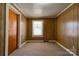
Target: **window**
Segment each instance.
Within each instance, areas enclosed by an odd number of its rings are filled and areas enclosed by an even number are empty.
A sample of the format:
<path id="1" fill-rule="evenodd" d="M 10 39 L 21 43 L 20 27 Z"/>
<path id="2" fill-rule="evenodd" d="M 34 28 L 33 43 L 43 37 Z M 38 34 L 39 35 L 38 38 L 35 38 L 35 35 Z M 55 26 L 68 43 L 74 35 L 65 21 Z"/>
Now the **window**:
<path id="1" fill-rule="evenodd" d="M 37 36 L 35 37 L 39 36 L 37 37 L 42 36 L 43 36 L 43 21 L 41 20 L 33 20 L 32 23 L 32 36 Z"/>

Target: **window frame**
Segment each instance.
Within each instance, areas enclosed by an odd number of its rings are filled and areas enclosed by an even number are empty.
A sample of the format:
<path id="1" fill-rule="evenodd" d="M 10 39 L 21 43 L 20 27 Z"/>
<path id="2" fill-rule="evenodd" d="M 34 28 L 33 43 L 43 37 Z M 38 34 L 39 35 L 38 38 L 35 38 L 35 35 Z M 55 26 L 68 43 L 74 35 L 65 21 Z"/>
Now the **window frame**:
<path id="1" fill-rule="evenodd" d="M 43 37 L 44 35 L 44 30 L 43 32 L 44 28 L 44 21 L 42 20 L 32 20 L 32 37 Z M 42 23 L 42 35 L 33 35 L 33 21 L 41 21 Z"/>

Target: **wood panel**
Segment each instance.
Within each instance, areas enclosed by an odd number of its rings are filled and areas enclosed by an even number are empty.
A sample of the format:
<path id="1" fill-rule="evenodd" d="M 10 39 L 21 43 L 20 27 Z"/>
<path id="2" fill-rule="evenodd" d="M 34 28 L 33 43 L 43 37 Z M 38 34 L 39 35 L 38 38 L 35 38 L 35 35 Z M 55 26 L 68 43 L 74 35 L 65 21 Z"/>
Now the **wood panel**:
<path id="1" fill-rule="evenodd" d="M 77 34 L 77 25 L 78 27 L 77 20 L 77 4 L 75 4 L 69 8 L 64 12 L 57 18 L 57 41 L 63 45 L 67 48 L 69 49 L 76 54 L 77 54 L 77 43 L 78 45 L 77 39 L 78 35 Z"/>
<path id="2" fill-rule="evenodd" d="M 55 40 L 55 32 L 56 34 L 55 27 L 55 22 L 56 24 L 55 20 L 57 19 L 46 19 L 45 22 L 45 28 L 44 26 L 45 30 L 44 29 L 45 33 L 45 39 L 46 41 L 51 40 Z"/>
<path id="3" fill-rule="evenodd" d="M 32 34 L 32 23 L 33 19 L 29 19 L 28 22 L 28 31 L 26 32 L 28 32 L 27 36 L 28 34 L 28 39 L 33 40 L 38 40 L 42 39 L 43 41 L 44 37 L 45 36 L 41 37 L 33 37 Z"/>
<path id="4" fill-rule="evenodd" d="M 79 4 L 77 4 L 77 25 L 78 23 L 77 34 L 78 34 L 77 37 L 78 41 L 77 39 L 77 53 L 79 56 Z"/>
<path id="5" fill-rule="evenodd" d="M 9 36 L 8 43 L 8 54 L 12 53 L 18 46 L 18 15 L 14 12 L 11 10 L 9 10 L 9 33 L 8 38 Z"/>
<path id="6" fill-rule="evenodd" d="M 49 18 L 44 18 L 40 19 L 36 18 L 38 19 L 31 19 L 33 18 L 29 19 L 28 19 L 27 23 L 28 21 L 28 27 L 27 25 L 28 29 L 28 32 L 27 30 L 28 34 L 27 33 L 28 37 L 28 40 L 45 40 L 45 41 L 57 39 L 54 37 L 56 37 L 55 32 L 56 34 L 55 29 L 55 22 L 56 24 L 55 19 Z M 43 29 L 44 33 L 43 37 L 32 37 L 32 20 L 43 20 L 44 22 Z"/>
<path id="7" fill-rule="evenodd" d="M 78 19 L 77 21 L 78 17 L 77 19 L 78 15 L 77 12 L 78 14 L 77 8 L 78 10 L 78 4 L 74 4 L 73 7 L 73 17 L 74 29 L 74 35 L 73 40 L 74 38 L 73 42 L 74 46 L 73 49 L 74 47 L 74 53 L 78 55 Z"/>
<path id="8" fill-rule="evenodd" d="M 0 56 L 6 55 L 5 54 L 5 33 L 4 35 L 5 31 L 5 4 L 3 3 L 4 4 L 0 3 Z"/>

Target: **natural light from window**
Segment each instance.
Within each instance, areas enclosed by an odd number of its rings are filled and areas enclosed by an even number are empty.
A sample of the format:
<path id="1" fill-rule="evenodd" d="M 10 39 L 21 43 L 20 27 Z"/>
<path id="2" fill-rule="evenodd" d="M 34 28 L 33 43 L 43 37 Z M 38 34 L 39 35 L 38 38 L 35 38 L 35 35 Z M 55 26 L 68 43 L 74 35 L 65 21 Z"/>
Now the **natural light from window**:
<path id="1" fill-rule="evenodd" d="M 32 36 L 36 37 L 43 36 L 43 21 L 41 20 L 33 20 L 32 23 Z"/>

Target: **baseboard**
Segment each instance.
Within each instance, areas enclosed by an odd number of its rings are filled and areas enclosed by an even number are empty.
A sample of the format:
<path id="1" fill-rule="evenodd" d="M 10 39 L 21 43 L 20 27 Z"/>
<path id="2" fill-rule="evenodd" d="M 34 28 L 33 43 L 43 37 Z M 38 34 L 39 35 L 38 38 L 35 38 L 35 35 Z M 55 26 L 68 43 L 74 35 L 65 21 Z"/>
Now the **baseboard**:
<path id="1" fill-rule="evenodd" d="M 44 40 L 28 40 L 29 43 L 39 43 L 44 42 Z M 52 42 L 50 43 L 55 42 L 57 41 L 54 40 L 49 40 L 46 42 Z"/>
<path id="2" fill-rule="evenodd" d="M 28 41 L 26 41 L 20 45 L 20 48 L 25 45 Z"/>
<path id="3" fill-rule="evenodd" d="M 48 40 L 48 42 L 52 43 L 53 41 L 53 43 L 57 41 L 55 40 Z"/>
<path id="4" fill-rule="evenodd" d="M 56 41 L 57 44 L 63 48 L 68 52 L 71 54 L 73 54 L 73 56 L 78 56 L 73 52 L 71 51 L 67 48 L 61 44 Z"/>
<path id="5" fill-rule="evenodd" d="M 28 43 L 39 43 L 44 42 L 44 40 L 28 40 Z"/>

